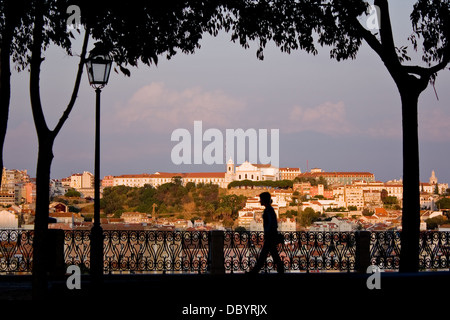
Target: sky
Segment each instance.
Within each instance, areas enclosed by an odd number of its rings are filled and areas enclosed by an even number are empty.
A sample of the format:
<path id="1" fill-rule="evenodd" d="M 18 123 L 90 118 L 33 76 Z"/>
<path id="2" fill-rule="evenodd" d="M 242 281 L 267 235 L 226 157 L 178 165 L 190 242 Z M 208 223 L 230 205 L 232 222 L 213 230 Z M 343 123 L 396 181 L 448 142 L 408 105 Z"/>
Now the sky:
<path id="1" fill-rule="evenodd" d="M 101 176 L 162 172 L 200 172 L 225 171 L 225 164 L 194 164 L 176 165 L 171 157 L 171 152 L 178 142 L 170 140 L 173 131 L 182 128 L 194 135 L 194 121 L 202 121 L 203 131 L 213 127 L 224 133 L 228 129 L 279 129 L 279 163 L 281 167 L 299 167 L 303 173 L 312 168 L 320 168 L 325 171 L 370 171 L 381 181 L 402 178 L 401 104 L 398 92 L 393 81 L 378 56 L 365 43 L 361 48 L 356 59 L 338 62 L 329 58 L 329 48 L 318 47 L 320 53 L 316 56 L 300 51 L 283 53 L 271 43 L 267 46 L 263 62 L 256 58 L 256 45 L 246 49 L 230 41 L 230 34 L 222 33 L 215 37 L 204 34 L 200 48 L 193 54 L 179 53 L 170 60 L 160 57 L 158 65 L 149 67 L 143 64 L 131 69 L 131 78 L 111 71 L 109 83 L 101 92 Z M 427 182 L 434 169 L 439 182 L 450 182 L 448 160 L 450 156 L 450 71 L 446 70 L 439 72 L 435 89 L 430 85 L 419 99 L 419 124 L 421 181 Z M 55 142 L 51 177 L 60 179 L 75 173 L 94 170 L 95 90 L 90 87 L 85 72 L 76 104 Z M 29 74 L 13 72 L 10 114 L 4 152 L 4 165 L 9 169 L 27 169 L 30 176 L 35 177 L 38 144 L 32 116 L 28 90 Z M 51 47 L 46 51 L 41 74 L 41 94 L 48 126 L 53 129 L 71 97 L 82 36 L 74 44 L 72 58 L 59 48 Z M 391 2 L 391 17 L 397 47 L 408 45 L 414 63 L 423 65 L 407 39 L 412 31 L 409 17 L 414 1 L 405 0 Z M 209 142 L 203 142 L 204 149 Z"/>

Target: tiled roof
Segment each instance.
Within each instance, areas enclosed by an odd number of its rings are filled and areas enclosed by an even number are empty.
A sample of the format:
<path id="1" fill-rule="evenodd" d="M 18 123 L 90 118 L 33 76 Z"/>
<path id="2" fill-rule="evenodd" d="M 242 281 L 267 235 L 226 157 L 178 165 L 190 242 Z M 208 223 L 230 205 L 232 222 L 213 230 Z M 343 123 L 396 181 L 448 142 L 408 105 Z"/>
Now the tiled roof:
<path id="1" fill-rule="evenodd" d="M 183 177 L 186 178 L 224 178 L 225 176 L 225 172 L 195 172 L 193 173 L 185 173 Z"/>
<path id="2" fill-rule="evenodd" d="M 197 172 L 179 173 L 161 172 L 157 172 L 153 174 L 128 174 L 117 176 L 114 177 L 117 178 L 130 178 L 128 179 L 137 178 L 171 178 L 175 177 L 190 178 L 224 178 L 225 176 L 225 172 Z"/>
<path id="3" fill-rule="evenodd" d="M 145 174 L 146 173 L 142 174 L 126 174 L 118 176 L 113 177 L 115 178 L 140 178 L 151 177 L 151 175 L 149 174 Z"/>
<path id="4" fill-rule="evenodd" d="M 306 177 L 311 176 L 315 177 L 313 176 L 373 176 L 373 173 L 367 172 L 312 172 L 314 173 L 308 172 L 304 172 L 306 173 L 302 173 L 298 176 L 304 176 Z"/>
<path id="5" fill-rule="evenodd" d="M 271 164 L 251 164 L 254 166 L 260 168 L 267 168 L 271 167 Z"/>

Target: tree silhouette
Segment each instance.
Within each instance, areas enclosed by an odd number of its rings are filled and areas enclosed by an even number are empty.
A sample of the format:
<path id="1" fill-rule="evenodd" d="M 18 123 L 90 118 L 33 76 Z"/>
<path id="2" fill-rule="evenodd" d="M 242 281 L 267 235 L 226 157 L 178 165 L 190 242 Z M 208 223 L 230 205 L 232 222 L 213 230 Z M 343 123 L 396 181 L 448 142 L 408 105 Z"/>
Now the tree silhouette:
<path id="1" fill-rule="evenodd" d="M 301 49 L 313 54 L 317 54 L 317 45 L 330 46 L 330 57 L 337 60 L 354 59 L 362 43 L 366 42 L 382 61 L 397 87 L 401 98 L 403 146 L 403 204 L 400 271 L 405 272 L 418 271 L 420 209 L 419 192 L 418 100 L 420 95 L 430 83 L 434 83 L 437 73 L 445 68 L 450 60 L 450 5 L 448 0 L 417 0 L 410 17 L 413 31 L 409 39 L 416 51 L 422 45 L 422 60 L 427 66 L 411 65 L 407 62 L 411 60 L 405 47 L 397 48 L 394 42 L 388 0 L 375 0 L 374 4 L 378 11 L 379 30 L 374 31 L 366 29 L 358 19 L 369 12 L 369 4 L 361 0 L 316 0 L 308 1 L 304 0 L 294 1 L 285 0 L 273 1 L 242 1 L 227 15 L 223 26 L 231 33 L 232 40 L 237 41 L 245 48 L 249 48 L 249 41 L 258 40 L 259 46 L 256 53 L 259 60 L 264 58 L 264 48 L 269 41 L 273 41 L 283 52 L 289 53 L 293 50 Z"/>
<path id="2" fill-rule="evenodd" d="M 65 110 L 54 129 L 50 129 L 46 122 L 40 94 L 40 78 L 41 66 L 43 61 L 42 52 L 48 45 L 50 41 L 63 45 L 66 49 L 70 51 L 70 44 L 58 41 L 69 41 L 65 16 L 62 10 L 66 7 L 58 7 L 62 3 L 42 2 L 35 2 L 30 14 L 34 17 L 32 36 L 29 40 L 31 54 L 30 63 L 30 100 L 33 117 L 38 139 L 38 154 L 36 176 L 36 207 L 33 246 L 33 293 L 35 298 L 44 298 L 47 284 L 46 255 L 45 256 L 48 235 L 49 201 L 49 185 L 53 152 L 53 147 L 55 139 L 62 128 L 74 106 L 80 85 L 87 50 L 89 31 L 86 31 L 72 94 Z M 45 32 L 47 24 L 50 24 L 55 35 Z"/>
<path id="3" fill-rule="evenodd" d="M 121 3 L 106 1 L 49 1 L 28 1 L 26 5 L 18 11 L 22 14 L 21 31 L 12 36 L 15 24 L 2 23 L 2 35 L 7 35 L 3 42 L 7 48 L 15 48 L 13 56 L 21 68 L 29 67 L 30 77 L 30 96 L 32 112 L 38 138 L 38 154 L 36 176 L 36 202 L 35 229 L 33 243 L 33 293 L 36 298 L 44 298 L 47 285 L 47 274 L 45 257 L 46 243 L 48 235 L 49 182 L 53 156 L 53 144 L 74 107 L 79 89 L 90 36 L 97 41 L 91 51 L 100 50 L 108 50 L 122 73 L 130 77 L 130 71 L 126 65 L 136 66 L 139 60 L 147 65 L 158 64 L 158 55 L 165 54 L 168 59 L 180 50 L 185 53 L 192 53 L 199 45 L 202 33 L 209 28 L 210 19 L 218 13 L 215 2 L 205 3 L 197 1 L 174 1 L 164 4 L 153 5 L 147 1 L 131 1 L 125 6 Z M 66 108 L 54 129 L 50 129 L 46 122 L 40 92 L 40 74 L 43 61 L 43 51 L 51 44 L 59 45 L 71 54 L 71 39 L 73 35 L 67 25 L 67 16 L 66 11 L 69 5 L 78 5 L 82 14 L 81 21 L 85 29 L 85 34 L 72 94 Z M 3 5 L 3 22 L 13 21 L 14 15 L 7 5 Z M 0 125 L 6 132 L 7 116 Z"/>
<path id="4" fill-rule="evenodd" d="M 19 0 L 15 1 L 0 1 L 0 11 L 3 15 L 0 15 L 0 181 L 2 180 L 3 156 L 3 148 L 7 129 L 11 92 L 11 59 L 16 62 L 19 68 L 21 67 L 23 48 L 17 44 L 23 35 L 23 30 L 27 24 L 27 14 L 29 11 L 29 5 L 28 1 Z"/>

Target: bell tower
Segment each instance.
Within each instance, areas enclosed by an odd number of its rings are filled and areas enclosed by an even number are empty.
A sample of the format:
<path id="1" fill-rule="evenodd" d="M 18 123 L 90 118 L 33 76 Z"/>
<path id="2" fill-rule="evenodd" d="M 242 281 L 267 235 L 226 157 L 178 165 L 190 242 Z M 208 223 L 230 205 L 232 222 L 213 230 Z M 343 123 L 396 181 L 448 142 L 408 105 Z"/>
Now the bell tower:
<path id="1" fill-rule="evenodd" d="M 236 173 L 235 172 L 235 169 L 233 160 L 230 158 L 227 163 L 227 173 L 232 174 Z"/>
<path id="2" fill-rule="evenodd" d="M 227 162 L 226 167 L 225 180 L 228 184 L 229 183 L 235 180 L 235 166 L 233 160 L 230 158 Z"/>
<path id="3" fill-rule="evenodd" d="M 429 183 L 433 185 L 436 185 L 438 181 L 434 170 L 432 170 L 432 172 L 431 176 L 429 180 Z"/>

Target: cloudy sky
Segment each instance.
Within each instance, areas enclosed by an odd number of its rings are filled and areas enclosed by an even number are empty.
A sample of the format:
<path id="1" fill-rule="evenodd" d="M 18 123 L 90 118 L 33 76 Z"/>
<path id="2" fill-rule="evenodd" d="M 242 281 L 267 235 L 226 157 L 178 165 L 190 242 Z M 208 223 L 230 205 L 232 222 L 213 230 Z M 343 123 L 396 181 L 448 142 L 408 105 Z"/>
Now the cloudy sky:
<path id="1" fill-rule="evenodd" d="M 256 45 L 246 50 L 230 41 L 230 35 L 223 33 L 215 38 L 205 35 L 198 50 L 192 55 L 178 54 L 168 61 L 161 57 L 157 67 L 140 66 L 131 70 L 131 78 L 112 72 L 109 83 L 102 93 L 101 176 L 163 171 L 174 172 L 225 171 L 224 165 L 175 165 L 171 158 L 171 151 L 178 142 L 170 141 L 173 130 L 184 128 L 193 134 L 195 121 L 202 121 L 203 129 L 214 128 L 224 131 L 228 129 L 279 129 L 280 167 L 299 167 L 303 171 L 316 167 L 329 171 L 371 171 L 379 181 L 402 178 L 401 106 L 398 91 L 379 58 L 366 45 L 362 46 L 356 60 L 338 62 L 329 58 L 329 48 L 319 48 L 319 55 L 315 56 L 299 51 L 286 54 L 271 44 L 266 49 L 264 62 L 256 58 Z M 421 96 L 419 109 L 420 133 L 421 179 L 426 182 L 434 169 L 440 182 L 450 182 L 449 158 L 450 154 L 450 72 L 446 70 L 439 74 L 435 90 L 430 86 Z M 75 107 L 55 142 L 52 178 L 63 178 L 77 172 L 94 171 L 94 138 L 95 94 L 85 74 Z M 28 94 L 29 73 L 13 73 L 11 107 L 4 159 L 6 168 L 27 169 L 31 176 L 35 176 L 37 156 L 37 141 Z M 61 49 L 51 47 L 46 53 L 41 76 L 41 91 L 45 113 L 49 126 L 53 128 L 70 98 L 78 59 L 66 55 Z M 411 32 L 409 17 L 414 0 L 392 1 L 391 14 L 397 47 L 409 44 L 407 38 Z M 75 53 L 81 52 L 81 44 L 78 40 L 74 48 Z M 418 57 L 414 62 L 421 63 Z"/>

